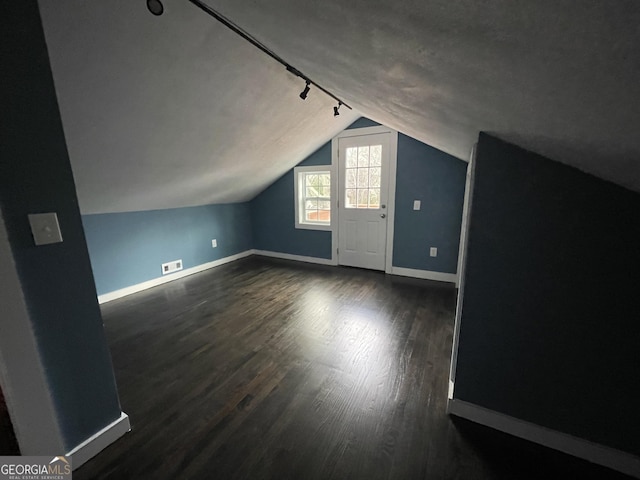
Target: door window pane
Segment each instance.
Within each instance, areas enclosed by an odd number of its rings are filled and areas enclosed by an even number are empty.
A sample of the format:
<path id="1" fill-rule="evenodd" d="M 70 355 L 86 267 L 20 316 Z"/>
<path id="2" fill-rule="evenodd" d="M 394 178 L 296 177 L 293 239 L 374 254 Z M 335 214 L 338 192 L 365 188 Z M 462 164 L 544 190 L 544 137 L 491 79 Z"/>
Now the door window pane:
<path id="1" fill-rule="evenodd" d="M 364 146 L 366 147 L 358 147 L 358 162 L 357 166 L 360 167 L 368 167 L 369 165 L 369 146 Z"/>
<path id="2" fill-rule="evenodd" d="M 370 189 L 369 192 L 369 208 L 379 208 L 380 206 L 380 189 Z"/>
<path id="3" fill-rule="evenodd" d="M 357 154 L 358 148 L 356 147 L 346 148 L 346 167 L 349 168 L 353 168 L 357 167 Z"/>
<path id="4" fill-rule="evenodd" d="M 357 173 L 358 178 L 357 179 L 357 187 L 360 188 L 367 188 L 369 185 L 369 169 L 367 168 L 358 168 Z"/>
<path id="5" fill-rule="evenodd" d="M 350 147 L 346 149 L 346 153 L 347 159 L 345 167 L 345 208 L 372 209 L 376 209 L 380 208 L 380 203 L 382 164 L 382 145 L 373 145 L 371 146 Z"/>
<path id="6" fill-rule="evenodd" d="M 345 192 L 345 207 L 348 208 L 357 208 L 356 199 L 356 189 L 346 189 Z"/>
<path id="7" fill-rule="evenodd" d="M 382 146 L 380 145 L 375 145 L 370 147 L 370 159 L 371 157 L 370 164 L 372 166 L 381 166 L 382 154 Z"/>
<path id="8" fill-rule="evenodd" d="M 358 189 L 357 192 L 357 208 L 368 208 L 368 189 Z"/>
<path id="9" fill-rule="evenodd" d="M 356 188 L 357 169 L 353 168 L 350 168 L 346 169 L 346 188 Z"/>
<path id="10" fill-rule="evenodd" d="M 369 182 L 369 186 L 372 187 L 378 187 L 378 189 L 381 185 L 381 169 L 380 167 L 376 167 L 374 168 L 370 168 L 369 171 L 370 178 Z"/>

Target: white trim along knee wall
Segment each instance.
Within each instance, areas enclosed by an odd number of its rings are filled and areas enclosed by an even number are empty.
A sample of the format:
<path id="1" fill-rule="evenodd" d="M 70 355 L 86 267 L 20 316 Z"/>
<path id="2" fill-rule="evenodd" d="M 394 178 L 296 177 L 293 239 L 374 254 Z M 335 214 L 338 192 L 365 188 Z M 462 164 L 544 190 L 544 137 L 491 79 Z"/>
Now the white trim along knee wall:
<path id="1" fill-rule="evenodd" d="M 640 458 L 633 455 L 559 432 L 466 402 L 453 398 L 453 384 L 451 381 L 447 409 L 448 413 L 545 446 L 621 472 L 640 479 Z M 196 273 L 252 255 L 325 265 L 335 265 L 334 260 L 262 250 L 248 250 L 241 253 L 159 278 L 100 296 L 99 301 L 103 303 Z M 450 283 L 456 283 L 458 275 L 393 267 L 391 274 Z M 122 418 L 106 429 L 113 429 L 116 435 L 123 427 L 118 424 L 124 420 Z M 78 459 L 86 461 L 87 456 L 83 453 Z M 78 455 L 78 447 L 69 453 Z M 74 457 L 74 466 L 78 463 Z"/>
<path id="2" fill-rule="evenodd" d="M 464 288 L 464 280 L 469 220 L 473 206 L 472 202 L 475 171 L 475 156 L 477 145 L 473 146 L 467 173 L 459 255 L 458 272 L 459 276 L 457 280 L 458 292 L 449 380 L 447 412 L 451 414 L 539 444 L 621 472 L 640 479 L 640 461 L 639 457 L 535 424 L 458 399 L 454 398 L 458 345 L 462 315 Z"/>
<path id="3" fill-rule="evenodd" d="M 122 412 L 117 420 L 66 453 L 59 423 L 59 418 L 52 399 L 29 316 L 20 282 L 15 267 L 3 219 L 0 215 L 0 301 L 3 306 L 4 312 L 3 318 L 4 324 L 0 332 L 0 381 L 11 420 L 21 454 L 43 456 L 67 455 L 71 457 L 73 469 L 77 468 L 130 430 L 129 417 Z"/>
<path id="4" fill-rule="evenodd" d="M 175 273 L 169 274 L 159 277 L 137 284 L 133 285 L 114 291 L 103 294 L 98 296 L 98 303 L 101 304 L 105 303 L 164 284 L 197 273 L 246 257 L 253 254 L 253 250 L 248 250 L 238 254 L 226 257 L 194 267 L 182 270 Z"/>
<path id="5" fill-rule="evenodd" d="M 457 399 L 449 399 L 446 411 L 451 414 L 517 437 L 521 438 L 612 469 L 640 479 L 640 457 L 557 431 L 470 403 Z"/>
<path id="6" fill-rule="evenodd" d="M 211 262 L 160 277 L 121 289 L 103 294 L 98 296 L 98 302 L 102 304 L 170 282 L 219 266 L 253 255 L 317 264 L 336 266 L 335 259 L 329 259 L 291 254 L 279 252 L 251 249 L 232 256 L 222 258 L 215 261 Z M 391 274 L 400 276 L 444 282 L 454 284 L 457 282 L 457 275 L 453 274 L 395 267 L 392 267 Z"/>

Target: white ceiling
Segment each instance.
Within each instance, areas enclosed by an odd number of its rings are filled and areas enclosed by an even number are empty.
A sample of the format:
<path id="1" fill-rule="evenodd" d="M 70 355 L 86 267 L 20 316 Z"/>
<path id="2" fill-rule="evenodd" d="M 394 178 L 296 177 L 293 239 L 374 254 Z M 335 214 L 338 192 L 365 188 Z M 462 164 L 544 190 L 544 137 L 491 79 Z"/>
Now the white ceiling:
<path id="1" fill-rule="evenodd" d="M 640 192 L 640 3 L 635 0 L 483 0 L 323 0 L 272 0 L 266 1 L 208 0 L 209 4 L 243 27 L 298 69 L 351 104 L 358 111 L 332 118 L 332 100 L 314 90 L 305 103 L 297 97 L 304 83 L 287 73 L 284 68 L 221 26 L 186 0 L 164 0 L 165 14 L 156 18 L 146 11 L 145 0 L 113 0 L 109 2 L 78 0 L 39 1 L 82 213 L 139 210 L 248 200 L 362 114 L 465 160 L 481 130 Z"/>

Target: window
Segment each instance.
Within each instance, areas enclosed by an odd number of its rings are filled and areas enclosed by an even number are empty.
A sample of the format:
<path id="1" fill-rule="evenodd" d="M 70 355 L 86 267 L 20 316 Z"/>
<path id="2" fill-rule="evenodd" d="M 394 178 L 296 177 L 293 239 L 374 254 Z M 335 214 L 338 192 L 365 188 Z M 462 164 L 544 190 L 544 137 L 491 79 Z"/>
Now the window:
<path id="1" fill-rule="evenodd" d="M 306 166 L 294 168 L 296 211 L 296 228 L 300 228 L 324 230 L 329 230 L 331 225 L 331 173 L 330 166 Z"/>
<path id="2" fill-rule="evenodd" d="M 345 181 L 345 208 L 352 209 L 380 209 L 380 204 L 382 153 L 382 145 L 370 145 L 365 146 L 351 147 L 346 148 Z"/>

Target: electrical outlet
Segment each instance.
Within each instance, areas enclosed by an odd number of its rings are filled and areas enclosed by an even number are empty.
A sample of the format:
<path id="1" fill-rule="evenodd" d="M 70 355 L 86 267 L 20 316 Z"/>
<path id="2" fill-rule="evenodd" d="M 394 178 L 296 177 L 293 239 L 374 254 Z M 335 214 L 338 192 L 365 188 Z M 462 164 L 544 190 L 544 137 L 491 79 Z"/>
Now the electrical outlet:
<path id="1" fill-rule="evenodd" d="M 421 209 L 421 201 L 419 200 L 414 200 L 413 206 L 413 210 L 416 211 Z"/>
<path id="2" fill-rule="evenodd" d="M 217 246 L 217 239 L 212 239 L 211 244 L 212 242 L 212 248 L 216 248 Z"/>
<path id="3" fill-rule="evenodd" d="M 430 247 L 430 256 L 433 257 L 437 257 L 437 247 Z"/>

